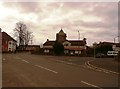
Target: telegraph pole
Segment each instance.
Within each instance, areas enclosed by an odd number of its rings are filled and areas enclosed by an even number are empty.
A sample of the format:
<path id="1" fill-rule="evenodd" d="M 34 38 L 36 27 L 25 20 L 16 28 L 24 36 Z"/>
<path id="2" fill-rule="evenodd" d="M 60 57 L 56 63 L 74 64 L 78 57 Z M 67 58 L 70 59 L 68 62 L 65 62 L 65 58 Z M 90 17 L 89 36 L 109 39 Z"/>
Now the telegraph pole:
<path id="1" fill-rule="evenodd" d="M 78 57 L 80 52 L 79 51 L 79 45 L 80 37 L 80 33 L 78 29 Z"/>
<path id="2" fill-rule="evenodd" d="M 78 29 L 78 40 L 80 40 L 80 33 Z"/>

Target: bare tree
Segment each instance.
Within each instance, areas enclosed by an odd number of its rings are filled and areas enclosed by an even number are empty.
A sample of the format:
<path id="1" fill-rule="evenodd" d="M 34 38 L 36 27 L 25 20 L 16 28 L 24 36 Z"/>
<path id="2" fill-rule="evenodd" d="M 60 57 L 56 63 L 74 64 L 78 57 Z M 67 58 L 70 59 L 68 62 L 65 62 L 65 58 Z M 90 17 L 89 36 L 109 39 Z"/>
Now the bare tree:
<path id="1" fill-rule="evenodd" d="M 14 28 L 14 33 L 16 37 L 18 40 L 18 45 L 20 49 L 24 49 L 24 47 L 26 47 L 33 38 L 33 36 L 32 32 L 29 31 L 26 25 L 27 24 L 25 24 L 22 22 L 17 22 L 16 25 L 15 30 Z"/>

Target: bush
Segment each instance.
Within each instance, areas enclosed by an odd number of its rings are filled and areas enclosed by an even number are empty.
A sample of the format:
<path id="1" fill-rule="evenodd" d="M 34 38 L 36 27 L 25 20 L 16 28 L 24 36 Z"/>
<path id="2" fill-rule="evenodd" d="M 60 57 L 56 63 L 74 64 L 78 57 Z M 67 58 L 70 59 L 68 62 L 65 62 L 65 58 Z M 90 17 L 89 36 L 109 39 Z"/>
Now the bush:
<path id="1" fill-rule="evenodd" d="M 53 46 L 53 50 L 56 55 L 63 55 L 64 53 L 64 47 L 62 43 L 56 42 L 55 43 Z"/>

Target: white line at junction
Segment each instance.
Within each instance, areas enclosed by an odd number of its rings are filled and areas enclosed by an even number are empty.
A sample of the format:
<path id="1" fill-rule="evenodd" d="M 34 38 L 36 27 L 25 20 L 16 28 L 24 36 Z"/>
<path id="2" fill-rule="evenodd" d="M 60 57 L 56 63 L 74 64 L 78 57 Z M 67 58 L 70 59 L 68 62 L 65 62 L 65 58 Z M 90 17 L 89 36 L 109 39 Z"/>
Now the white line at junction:
<path id="1" fill-rule="evenodd" d="M 54 73 L 56 74 L 59 73 L 55 71 L 47 68 L 39 65 L 35 65 L 35 66 L 46 70 Z"/>
<path id="2" fill-rule="evenodd" d="M 105 69 L 98 67 L 95 66 L 90 64 L 91 61 L 95 61 L 93 60 L 89 61 L 88 61 L 84 64 L 87 65 L 88 63 L 88 67 L 91 68 L 95 69 L 99 71 L 102 71 L 109 74 L 109 73 L 118 74 L 119 76 L 120 73 L 113 71 Z"/>
<path id="3" fill-rule="evenodd" d="M 81 83 L 83 83 L 92 87 L 95 87 L 99 89 L 103 89 L 101 87 L 94 85 L 84 81 L 81 81 Z"/>
<path id="4" fill-rule="evenodd" d="M 29 63 L 29 62 L 25 60 L 21 60 L 24 62 Z"/>

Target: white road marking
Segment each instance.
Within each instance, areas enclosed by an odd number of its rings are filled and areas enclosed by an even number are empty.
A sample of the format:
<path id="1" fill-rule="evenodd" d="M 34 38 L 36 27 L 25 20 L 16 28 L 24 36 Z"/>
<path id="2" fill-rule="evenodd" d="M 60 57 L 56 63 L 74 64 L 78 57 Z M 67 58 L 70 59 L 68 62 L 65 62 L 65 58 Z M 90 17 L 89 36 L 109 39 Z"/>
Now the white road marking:
<path id="1" fill-rule="evenodd" d="M 21 60 L 24 62 L 29 63 L 29 62 L 25 60 Z"/>
<path id="2" fill-rule="evenodd" d="M 101 89 L 103 89 L 98 86 L 88 83 L 84 81 L 82 81 L 80 82 L 90 86 L 95 87 Z"/>
<path id="3" fill-rule="evenodd" d="M 37 67 L 47 70 L 56 74 L 59 73 L 55 71 L 44 67 L 39 65 L 34 65 Z"/>
<path id="4" fill-rule="evenodd" d="M 106 73 L 111 74 L 109 73 L 118 74 L 119 76 L 120 73 L 109 70 L 98 67 L 94 66 L 90 64 L 91 61 L 95 61 L 93 60 L 85 62 L 85 65 L 89 64 L 88 65 L 88 67 L 91 68 L 96 69 L 98 71 L 102 71 Z"/>
<path id="5" fill-rule="evenodd" d="M 72 64 L 74 63 L 63 61 L 59 60 L 55 60 L 55 61 L 60 62 L 67 64 Z"/>
<path id="6" fill-rule="evenodd" d="M 3 60 L 6 60 L 4 57 Z"/>
<path id="7" fill-rule="evenodd" d="M 56 60 L 52 59 L 55 61 L 63 63 L 70 65 L 73 65 L 85 68 L 87 68 L 87 67 L 83 65 L 79 65 L 74 63 L 64 61 L 58 60 Z"/>

